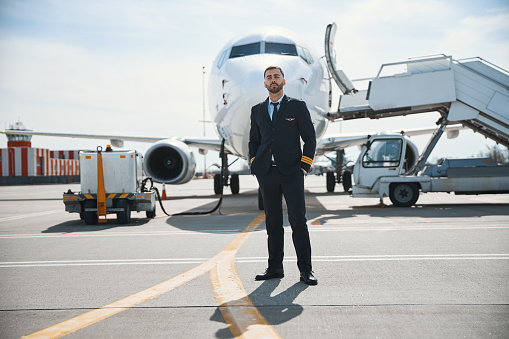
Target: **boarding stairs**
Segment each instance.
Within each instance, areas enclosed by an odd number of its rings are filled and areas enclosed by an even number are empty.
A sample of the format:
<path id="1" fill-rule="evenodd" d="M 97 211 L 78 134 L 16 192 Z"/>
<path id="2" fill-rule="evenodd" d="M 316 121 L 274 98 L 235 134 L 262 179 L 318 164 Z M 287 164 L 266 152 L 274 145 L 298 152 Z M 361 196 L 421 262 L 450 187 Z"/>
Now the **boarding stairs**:
<path id="1" fill-rule="evenodd" d="M 509 72 L 480 58 L 455 60 L 450 56 L 441 55 L 437 56 L 410 59 L 402 62 L 383 64 L 376 77 L 371 79 L 367 90 L 351 91 L 341 95 L 337 113 L 328 113 L 329 120 L 341 119 L 346 120 L 364 118 L 374 119 L 437 111 L 450 123 L 459 123 L 509 148 Z M 347 77 L 341 73 L 341 77 Z"/>

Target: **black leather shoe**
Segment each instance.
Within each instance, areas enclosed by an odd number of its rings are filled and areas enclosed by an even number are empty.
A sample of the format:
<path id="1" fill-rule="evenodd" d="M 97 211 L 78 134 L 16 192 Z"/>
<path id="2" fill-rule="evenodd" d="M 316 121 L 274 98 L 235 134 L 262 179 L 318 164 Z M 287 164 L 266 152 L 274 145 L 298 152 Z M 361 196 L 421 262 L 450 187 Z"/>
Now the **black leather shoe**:
<path id="1" fill-rule="evenodd" d="M 283 278 L 284 276 L 284 270 L 282 269 L 275 269 L 267 268 L 264 274 L 256 275 L 255 280 L 266 280 L 276 278 Z"/>
<path id="2" fill-rule="evenodd" d="M 301 272 L 300 278 L 300 282 L 301 281 L 309 285 L 317 285 L 317 280 L 314 276 L 312 271 L 308 271 L 310 272 Z"/>

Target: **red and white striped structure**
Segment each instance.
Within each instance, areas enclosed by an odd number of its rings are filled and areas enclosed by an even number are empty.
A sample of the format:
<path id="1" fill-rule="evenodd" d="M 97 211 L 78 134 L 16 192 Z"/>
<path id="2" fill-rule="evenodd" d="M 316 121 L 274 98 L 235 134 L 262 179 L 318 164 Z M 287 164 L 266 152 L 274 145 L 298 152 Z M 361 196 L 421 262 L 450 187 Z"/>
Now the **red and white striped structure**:
<path id="1" fill-rule="evenodd" d="M 0 149 L 0 176 L 57 176 L 80 175 L 79 150 L 52 151 L 45 149 L 31 147 L 31 135 L 17 134 L 7 134 L 8 139 L 7 148 Z M 23 122 L 19 121 L 10 126 L 10 130 L 17 131 L 30 131 L 24 128 Z"/>
<path id="2" fill-rule="evenodd" d="M 79 160 L 79 150 L 51 150 L 50 153 L 50 158 L 55 159 L 70 159 Z"/>
<path id="3" fill-rule="evenodd" d="M 78 151 L 51 151 L 47 149 L 26 147 L 9 147 L 0 149 L 0 176 L 55 176 L 78 175 L 80 174 Z M 59 158 L 53 158 L 52 154 Z"/>

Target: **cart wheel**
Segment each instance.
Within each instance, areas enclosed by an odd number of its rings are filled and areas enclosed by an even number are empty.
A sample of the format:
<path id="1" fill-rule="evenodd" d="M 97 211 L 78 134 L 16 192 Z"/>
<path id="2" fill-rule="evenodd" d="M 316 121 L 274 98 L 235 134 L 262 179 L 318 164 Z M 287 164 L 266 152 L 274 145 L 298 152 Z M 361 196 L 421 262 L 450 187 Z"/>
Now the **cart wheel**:
<path id="1" fill-rule="evenodd" d="M 126 199 L 120 199 L 117 205 L 118 208 L 122 208 L 123 210 L 119 212 L 115 213 L 117 214 L 117 222 L 120 224 L 125 224 L 129 223 L 130 219 L 131 210 L 130 208 L 129 201 Z"/>
<path id="2" fill-rule="evenodd" d="M 335 187 L 336 183 L 335 174 L 334 172 L 327 172 L 326 175 L 326 184 L 327 192 L 334 192 Z"/>
<path id="3" fill-rule="evenodd" d="M 417 202 L 419 195 L 419 189 L 415 183 L 398 183 L 390 185 L 389 197 L 391 201 L 395 206 L 402 207 L 409 207 L 413 205 Z"/>
<path id="4" fill-rule="evenodd" d="M 155 218 L 156 214 L 156 210 L 155 209 L 152 211 L 146 211 L 146 217 L 150 219 Z"/>
<path id="5" fill-rule="evenodd" d="M 230 186 L 232 194 L 238 194 L 240 189 L 239 180 L 239 175 L 237 174 L 232 174 L 230 178 Z"/>
<path id="6" fill-rule="evenodd" d="M 96 211 L 87 211 L 84 209 L 91 208 L 97 208 L 97 204 L 96 200 L 86 200 L 83 205 L 83 213 L 82 211 L 84 222 L 88 225 L 93 225 L 97 224 L 98 220 Z"/>

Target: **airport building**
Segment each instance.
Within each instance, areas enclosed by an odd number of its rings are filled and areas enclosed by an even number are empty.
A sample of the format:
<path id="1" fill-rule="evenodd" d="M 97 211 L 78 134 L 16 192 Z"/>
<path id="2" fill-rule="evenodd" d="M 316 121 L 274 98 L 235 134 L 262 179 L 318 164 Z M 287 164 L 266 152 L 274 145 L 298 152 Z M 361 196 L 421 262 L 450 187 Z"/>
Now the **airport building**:
<path id="1" fill-rule="evenodd" d="M 33 148 L 31 144 L 31 136 L 19 134 L 6 134 L 8 140 L 7 144 L 7 148 L 0 149 L 0 171 L 1 183 L 7 185 L 11 184 L 52 183 L 63 183 L 79 181 L 80 170 L 79 161 L 79 150 L 52 150 L 40 148 Z M 10 130 L 26 130 L 21 122 L 17 122 L 14 126 L 10 126 Z"/>

